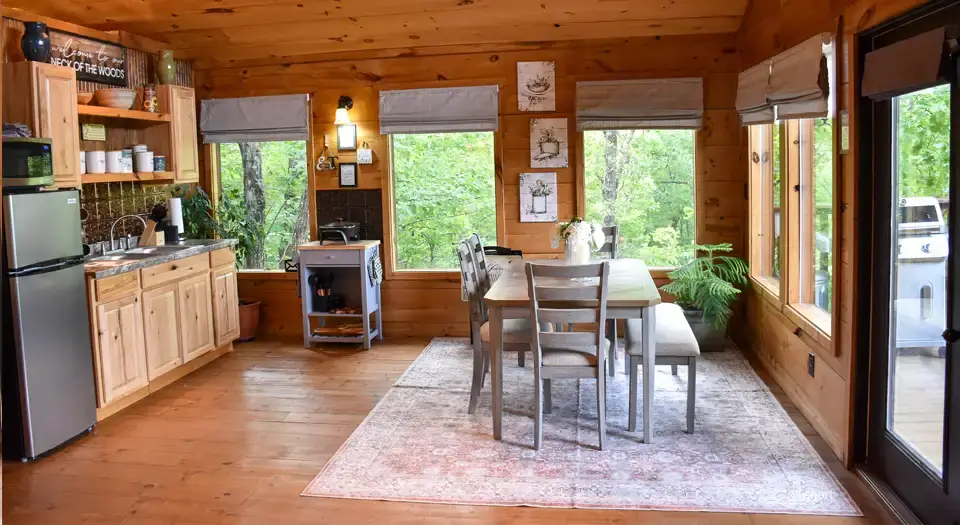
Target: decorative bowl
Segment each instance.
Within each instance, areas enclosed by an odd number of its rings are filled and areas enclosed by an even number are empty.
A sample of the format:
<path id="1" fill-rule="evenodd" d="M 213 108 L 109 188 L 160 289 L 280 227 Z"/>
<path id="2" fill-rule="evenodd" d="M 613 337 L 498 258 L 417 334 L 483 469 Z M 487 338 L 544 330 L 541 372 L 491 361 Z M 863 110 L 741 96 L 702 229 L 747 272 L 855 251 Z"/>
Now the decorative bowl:
<path id="1" fill-rule="evenodd" d="M 120 88 L 114 88 L 112 89 L 100 89 L 95 91 L 95 95 L 98 105 L 105 107 L 120 109 L 130 109 L 134 104 L 136 97 L 136 91 L 132 89 Z"/>
<path id="2" fill-rule="evenodd" d="M 89 105 L 92 101 L 95 93 L 89 93 L 79 92 L 77 95 L 77 100 L 78 104 L 83 105 Z"/>

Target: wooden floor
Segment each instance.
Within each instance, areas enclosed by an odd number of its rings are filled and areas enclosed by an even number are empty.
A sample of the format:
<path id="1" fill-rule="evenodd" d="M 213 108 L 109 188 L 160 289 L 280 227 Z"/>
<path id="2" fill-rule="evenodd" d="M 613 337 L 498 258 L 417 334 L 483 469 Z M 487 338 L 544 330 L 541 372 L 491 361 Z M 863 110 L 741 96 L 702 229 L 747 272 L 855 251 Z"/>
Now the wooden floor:
<path id="1" fill-rule="evenodd" d="M 844 470 L 809 424 L 788 404 L 788 410 L 865 512 L 865 518 L 663 512 L 642 512 L 459 506 L 328 499 L 300 497 L 300 493 L 429 341 L 398 339 L 377 344 L 372 351 L 345 349 L 304 349 L 295 342 L 257 342 L 238 345 L 233 352 L 98 425 L 94 432 L 48 457 L 27 465 L 9 461 L 3 464 L 3 522 L 7 525 L 28 524 L 177 525 L 248 524 L 291 525 L 330 523 L 517 524 L 521 523 L 612 524 L 847 524 L 890 523 L 855 475 Z M 781 390 L 773 387 L 779 398 L 785 400 Z"/>

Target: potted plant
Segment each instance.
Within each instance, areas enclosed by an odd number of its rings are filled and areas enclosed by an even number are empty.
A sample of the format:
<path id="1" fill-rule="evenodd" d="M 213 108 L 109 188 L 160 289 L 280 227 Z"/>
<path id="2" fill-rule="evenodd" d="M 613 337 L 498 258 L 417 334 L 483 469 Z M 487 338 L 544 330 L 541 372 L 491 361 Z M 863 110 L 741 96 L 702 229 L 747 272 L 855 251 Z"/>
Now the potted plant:
<path id="1" fill-rule="evenodd" d="M 681 306 L 699 344 L 703 351 L 721 350 L 724 343 L 726 328 L 733 312 L 731 304 L 741 292 L 739 286 L 748 286 L 749 265 L 742 259 L 733 256 L 715 255 L 716 252 L 731 252 L 733 247 L 730 243 L 712 245 L 699 245 L 695 248 L 700 255 L 668 274 L 672 282 L 661 287 L 661 290 L 675 296 L 677 304 Z"/>
<path id="2" fill-rule="evenodd" d="M 247 218 L 242 197 L 239 193 L 221 197 L 215 219 L 209 197 L 201 188 L 197 187 L 185 197 L 183 207 L 185 219 L 185 229 L 189 238 L 209 238 L 216 237 L 237 239 L 237 243 L 234 247 L 238 269 L 257 235 L 263 235 L 262 230 Z M 259 325 L 260 301 L 239 298 L 239 341 L 249 341 L 254 339 Z"/>

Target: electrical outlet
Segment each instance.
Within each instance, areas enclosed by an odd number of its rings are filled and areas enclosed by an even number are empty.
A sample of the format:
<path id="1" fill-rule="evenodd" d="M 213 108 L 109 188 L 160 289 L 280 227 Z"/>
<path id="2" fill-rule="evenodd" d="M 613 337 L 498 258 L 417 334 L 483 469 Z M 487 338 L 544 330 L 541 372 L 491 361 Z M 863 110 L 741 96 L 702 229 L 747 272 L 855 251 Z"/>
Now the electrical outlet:
<path id="1" fill-rule="evenodd" d="M 815 353 L 809 353 L 808 357 L 807 370 L 808 374 L 812 377 L 816 376 L 815 375 Z"/>

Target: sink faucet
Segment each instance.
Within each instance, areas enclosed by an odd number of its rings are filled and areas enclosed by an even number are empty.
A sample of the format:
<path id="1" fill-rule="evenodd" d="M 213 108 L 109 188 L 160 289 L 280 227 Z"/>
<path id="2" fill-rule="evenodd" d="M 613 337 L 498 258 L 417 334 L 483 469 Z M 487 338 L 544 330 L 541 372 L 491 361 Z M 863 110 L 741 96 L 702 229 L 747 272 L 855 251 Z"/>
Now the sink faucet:
<path id="1" fill-rule="evenodd" d="M 124 219 L 129 218 L 135 218 L 139 220 L 143 225 L 145 231 L 146 227 L 146 222 L 141 216 L 134 214 L 123 216 L 115 220 L 111 226 L 110 233 L 110 250 L 113 251 L 114 249 L 114 232 L 116 225 Z"/>

